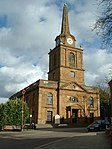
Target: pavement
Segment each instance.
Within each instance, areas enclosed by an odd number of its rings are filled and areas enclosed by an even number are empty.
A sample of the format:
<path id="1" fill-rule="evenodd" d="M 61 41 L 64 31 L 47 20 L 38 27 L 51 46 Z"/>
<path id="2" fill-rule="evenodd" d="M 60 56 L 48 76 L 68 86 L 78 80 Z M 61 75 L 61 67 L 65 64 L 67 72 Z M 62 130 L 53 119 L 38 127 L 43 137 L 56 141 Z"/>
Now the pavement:
<path id="1" fill-rule="evenodd" d="M 47 138 L 45 137 L 49 138 L 49 137 L 51 138 L 60 137 L 64 138 L 62 137 L 68 137 L 81 136 L 96 135 L 96 132 L 88 133 L 87 132 L 85 128 L 52 128 L 54 129 L 50 128 L 46 128 L 48 129 L 40 129 L 36 130 L 30 129 L 32 130 L 26 130 L 22 132 L 1 131 L 0 134 L 0 136 L 9 138 L 14 137 L 14 138 L 18 137 L 18 138 L 20 137 L 25 138 L 23 137 L 27 138 L 25 137 L 30 138 L 30 137 L 37 138 Z"/>
<path id="2" fill-rule="evenodd" d="M 45 143 L 44 142 L 40 145 L 37 146 L 32 149 L 49 149 L 47 148 L 54 149 L 91 149 L 112 149 L 110 146 L 110 140 L 105 134 L 105 132 L 89 132 L 88 134 L 86 128 L 46 128 L 48 129 L 41 128 L 43 129 L 33 130 L 28 130 L 21 132 L 9 132 L 1 131 L 0 134 L 0 138 L 4 138 L 8 139 L 19 140 L 39 139 L 43 140 L 45 139 L 50 140 L 52 137 L 52 140 Z"/>

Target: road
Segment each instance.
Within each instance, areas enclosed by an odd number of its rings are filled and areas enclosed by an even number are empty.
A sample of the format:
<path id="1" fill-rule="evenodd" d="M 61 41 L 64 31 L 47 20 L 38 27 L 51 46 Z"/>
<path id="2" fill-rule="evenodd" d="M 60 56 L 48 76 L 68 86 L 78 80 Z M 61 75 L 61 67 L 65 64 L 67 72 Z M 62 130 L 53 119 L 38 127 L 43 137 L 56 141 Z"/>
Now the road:
<path id="1" fill-rule="evenodd" d="M 88 133 L 85 128 L 49 128 L 51 129 L 46 129 L 32 130 L 21 132 L 0 132 L 0 149 L 49 149 L 47 148 L 54 149 L 112 149 L 110 138 L 105 135 L 105 132 L 92 132 Z"/>

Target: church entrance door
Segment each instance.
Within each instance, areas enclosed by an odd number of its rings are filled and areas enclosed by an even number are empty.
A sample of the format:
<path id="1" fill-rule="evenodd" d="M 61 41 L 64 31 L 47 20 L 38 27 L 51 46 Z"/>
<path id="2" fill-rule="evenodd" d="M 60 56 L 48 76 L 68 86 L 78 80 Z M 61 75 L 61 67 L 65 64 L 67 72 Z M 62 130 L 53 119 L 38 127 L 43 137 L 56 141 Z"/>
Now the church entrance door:
<path id="1" fill-rule="evenodd" d="M 77 123 L 78 113 L 78 109 L 72 109 L 72 123 Z"/>

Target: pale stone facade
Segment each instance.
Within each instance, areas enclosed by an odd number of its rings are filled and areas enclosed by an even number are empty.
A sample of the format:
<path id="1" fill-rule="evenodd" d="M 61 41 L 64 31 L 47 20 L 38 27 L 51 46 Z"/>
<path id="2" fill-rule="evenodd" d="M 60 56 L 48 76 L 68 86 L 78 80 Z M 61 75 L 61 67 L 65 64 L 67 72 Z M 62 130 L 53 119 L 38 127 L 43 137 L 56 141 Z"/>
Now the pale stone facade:
<path id="1" fill-rule="evenodd" d="M 39 124 L 54 123 L 54 118 L 56 114 L 59 114 L 61 118 L 61 122 L 63 123 L 78 124 L 83 124 L 88 121 L 91 122 L 95 119 L 100 117 L 100 108 L 99 89 L 95 87 L 86 86 L 84 82 L 84 78 L 83 57 L 83 50 L 82 48 L 78 48 L 74 45 L 76 41 L 74 36 L 70 34 L 69 28 L 68 15 L 67 7 L 68 6 L 64 5 L 63 12 L 62 23 L 61 34 L 56 37 L 55 42 L 56 40 L 56 45 L 54 49 L 50 50 L 49 55 L 49 65 L 48 80 L 39 80 L 24 89 L 26 90 L 25 99 L 27 102 L 29 107 L 30 115 L 32 115 L 31 121 L 35 121 L 34 122 Z M 9 98 L 13 98 L 16 97 L 20 97 L 22 96 L 21 91 Z"/>

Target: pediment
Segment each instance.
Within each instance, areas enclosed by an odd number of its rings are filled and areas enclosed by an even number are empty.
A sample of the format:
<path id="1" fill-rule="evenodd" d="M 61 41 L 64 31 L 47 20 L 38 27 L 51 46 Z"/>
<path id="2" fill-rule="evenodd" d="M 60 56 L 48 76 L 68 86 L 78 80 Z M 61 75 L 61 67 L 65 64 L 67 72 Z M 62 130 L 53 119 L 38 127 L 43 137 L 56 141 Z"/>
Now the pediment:
<path id="1" fill-rule="evenodd" d="M 82 86 L 75 82 L 68 82 L 70 83 L 66 83 L 61 86 L 60 89 L 70 90 L 81 91 L 86 91 L 85 88 L 82 87 Z"/>

